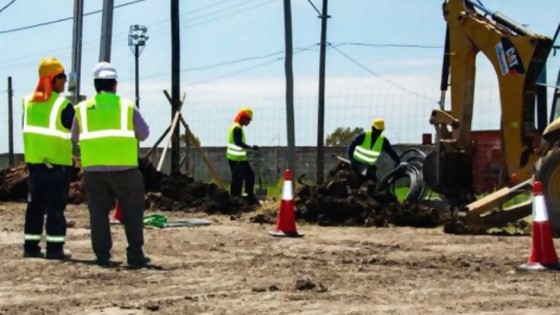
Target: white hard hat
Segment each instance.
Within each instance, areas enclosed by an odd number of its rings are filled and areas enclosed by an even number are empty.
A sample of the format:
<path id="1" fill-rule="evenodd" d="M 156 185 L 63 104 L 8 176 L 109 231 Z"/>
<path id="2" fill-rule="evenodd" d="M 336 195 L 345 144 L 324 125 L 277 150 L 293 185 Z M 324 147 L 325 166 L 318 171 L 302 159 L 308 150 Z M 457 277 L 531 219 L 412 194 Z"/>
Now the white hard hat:
<path id="1" fill-rule="evenodd" d="M 117 72 L 115 68 L 109 63 L 105 61 L 103 61 L 98 63 L 94 69 L 94 79 L 117 79 Z"/>

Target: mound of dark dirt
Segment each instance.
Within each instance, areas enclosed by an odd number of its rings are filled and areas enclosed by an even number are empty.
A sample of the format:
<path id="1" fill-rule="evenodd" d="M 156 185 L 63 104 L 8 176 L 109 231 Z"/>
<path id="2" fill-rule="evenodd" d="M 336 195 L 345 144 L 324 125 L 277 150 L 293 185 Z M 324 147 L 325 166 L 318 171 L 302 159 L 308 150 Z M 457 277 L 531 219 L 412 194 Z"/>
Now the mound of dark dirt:
<path id="1" fill-rule="evenodd" d="M 0 171 L 0 201 L 25 201 L 27 198 L 27 176 L 25 166 L 23 164 L 13 168 L 8 168 Z"/>
<path id="2" fill-rule="evenodd" d="M 164 211 L 198 211 L 213 214 L 217 213 L 228 214 L 236 214 L 253 210 L 255 206 L 250 204 L 241 198 L 233 198 L 229 196 L 229 192 L 213 184 L 199 182 L 185 175 L 167 175 L 158 171 L 149 161 L 139 159 L 139 168 L 143 175 L 145 188 L 147 193 L 146 202 L 147 207 L 153 206 Z M 13 201 L 24 202 L 27 197 L 28 188 L 27 183 L 27 176 L 24 163 L 16 167 L 0 171 L 0 201 Z M 78 174 L 78 170 L 74 169 L 70 186 L 69 197 L 69 204 L 80 204 L 86 201 L 82 174 Z"/>
<path id="3" fill-rule="evenodd" d="M 454 217 L 447 219 L 444 225 L 444 232 L 449 234 L 466 235 L 484 235 L 507 236 L 523 236 L 530 235 L 531 232 L 529 224 L 525 221 L 521 220 L 507 225 L 490 229 L 479 228 L 467 225 L 464 217 L 460 216 L 452 216 Z"/>
<path id="4" fill-rule="evenodd" d="M 351 226 L 386 226 L 391 225 L 421 227 L 435 227 L 444 223 L 445 216 L 433 207 L 427 206 L 420 203 L 408 203 L 400 204 L 394 194 L 387 190 L 378 187 L 378 183 L 364 180 L 356 174 L 347 163 L 340 162 L 335 169 L 331 170 L 323 185 L 311 186 L 300 183 L 304 186 L 297 191 L 295 199 L 296 209 L 296 217 L 307 222 L 330 226 L 336 225 Z"/>

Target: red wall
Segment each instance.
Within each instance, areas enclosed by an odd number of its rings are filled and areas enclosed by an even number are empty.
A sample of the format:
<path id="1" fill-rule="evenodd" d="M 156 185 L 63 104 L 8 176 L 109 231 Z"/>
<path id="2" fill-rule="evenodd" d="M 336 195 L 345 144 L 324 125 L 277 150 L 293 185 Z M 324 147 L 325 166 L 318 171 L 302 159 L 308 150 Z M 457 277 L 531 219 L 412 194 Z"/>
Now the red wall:
<path id="1" fill-rule="evenodd" d="M 501 138 L 499 130 L 485 130 L 481 131 L 472 131 L 472 137 L 476 144 L 476 149 L 473 161 L 473 178 L 475 191 L 480 192 L 491 192 L 498 188 L 501 164 L 502 164 Z"/>

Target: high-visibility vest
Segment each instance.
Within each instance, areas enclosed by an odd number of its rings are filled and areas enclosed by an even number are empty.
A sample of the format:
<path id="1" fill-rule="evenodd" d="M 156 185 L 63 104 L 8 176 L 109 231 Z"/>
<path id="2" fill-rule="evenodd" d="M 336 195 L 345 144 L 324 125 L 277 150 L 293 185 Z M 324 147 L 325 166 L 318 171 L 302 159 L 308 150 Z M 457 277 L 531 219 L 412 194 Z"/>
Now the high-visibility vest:
<path id="1" fill-rule="evenodd" d="M 70 138 L 70 130 L 63 126 L 61 120 L 61 113 L 69 103 L 67 99 L 55 92 L 52 92 L 51 97 L 45 102 L 35 102 L 31 100 L 32 96 L 25 97 L 22 102 L 24 115 L 23 120 L 23 131 L 24 153 L 26 163 L 38 164 L 47 162 L 51 164 L 68 166 L 72 165 L 72 144 Z"/>
<path id="2" fill-rule="evenodd" d="M 383 134 L 380 134 L 372 147 L 371 148 L 372 138 L 372 134 L 370 130 L 365 133 L 365 138 L 363 142 L 360 146 L 356 146 L 353 154 L 353 158 L 358 161 L 370 165 L 375 165 L 381 153 L 383 146 L 384 138 Z"/>
<path id="3" fill-rule="evenodd" d="M 131 101 L 125 100 L 112 93 L 101 92 L 93 98 L 79 103 L 76 107 L 76 115 L 79 126 L 79 143 L 81 155 L 82 167 L 95 166 L 138 166 L 138 141 L 135 136 L 133 123 L 134 105 Z"/>
<path id="4" fill-rule="evenodd" d="M 245 143 L 245 135 L 242 126 L 238 123 L 234 123 L 231 127 L 228 134 L 228 140 L 227 153 L 226 155 L 228 160 L 237 161 L 247 161 L 247 151 L 246 149 L 235 144 L 234 137 L 234 129 L 240 126 L 242 134 L 242 142 Z"/>

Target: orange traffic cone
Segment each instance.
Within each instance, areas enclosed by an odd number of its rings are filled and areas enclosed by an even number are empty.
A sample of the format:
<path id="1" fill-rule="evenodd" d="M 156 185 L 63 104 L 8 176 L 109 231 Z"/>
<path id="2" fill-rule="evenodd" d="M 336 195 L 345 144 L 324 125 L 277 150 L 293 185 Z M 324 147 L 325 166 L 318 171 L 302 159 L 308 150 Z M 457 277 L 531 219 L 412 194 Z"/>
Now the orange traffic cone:
<path id="1" fill-rule="evenodd" d="M 114 219 L 115 220 L 121 223 L 123 222 L 123 216 L 121 208 L 119 203 L 117 199 L 115 206 Z"/>
<path id="2" fill-rule="evenodd" d="M 558 269 L 560 266 L 557 254 L 554 247 L 551 225 L 549 223 L 545 200 L 542 189 L 542 183 L 536 180 L 533 184 L 533 206 L 532 216 L 533 220 L 532 225 L 532 244 L 531 253 L 527 264 L 520 265 L 520 269 L 533 270 Z"/>
<path id="3" fill-rule="evenodd" d="M 292 173 L 290 169 L 286 169 L 284 175 L 284 179 L 282 191 L 282 198 L 279 211 L 277 218 L 277 223 L 275 231 L 269 231 L 268 233 L 273 236 L 280 237 L 301 237 L 305 235 L 298 233 L 295 222 L 294 205 L 294 201 L 292 181 Z"/>

